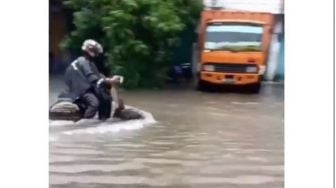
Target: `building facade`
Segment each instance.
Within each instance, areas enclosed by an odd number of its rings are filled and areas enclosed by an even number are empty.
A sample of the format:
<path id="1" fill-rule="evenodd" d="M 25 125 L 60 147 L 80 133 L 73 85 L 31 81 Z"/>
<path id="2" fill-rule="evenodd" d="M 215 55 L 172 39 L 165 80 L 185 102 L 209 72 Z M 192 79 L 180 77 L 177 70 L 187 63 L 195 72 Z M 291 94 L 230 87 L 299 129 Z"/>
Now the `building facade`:
<path id="1" fill-rule="evenodd" d="M 50 0 L 49 3 L 49 72 L 52 73 L 56 73 L 64 71 L 64 70 L 67 65 L 67 54 L 63 52 L 61 48 L 60 49 L 60 44 L 64 37 L 70 32 L 71 26 L 71 12 L 67 11 L 62 4 L 62 0 Z"/>

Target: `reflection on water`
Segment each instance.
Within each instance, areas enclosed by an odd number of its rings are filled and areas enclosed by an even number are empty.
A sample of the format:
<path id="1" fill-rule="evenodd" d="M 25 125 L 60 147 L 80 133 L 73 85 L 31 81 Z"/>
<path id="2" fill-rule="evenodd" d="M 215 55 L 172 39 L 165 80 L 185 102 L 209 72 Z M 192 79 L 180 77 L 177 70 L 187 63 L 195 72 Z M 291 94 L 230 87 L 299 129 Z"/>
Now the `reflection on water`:
<path id="1" fill-rule="evenodd" d="M 284 186 L 283 147 L 284 130 L 283 125 L 283 86 L 277 85 L 270 85 L 265 87 L 261 95 L 247 95 L 220 93 L 202 93 L 189 90 L 144 91 L 126 92 L 122 94 L 128 103 L 153 114 L 158 123 L 145 125 L 138 123 L 130 123 L 126 129 L 121 128 L 116 131 L 98 131 L 107 127 L 113 130 L 113 125 L 102 124 L 97 126 L 89 125 L 50 125 L 50 188 L 108 188 L 112 187 L 125 188 L 153 187 L 190 188 L 206 187 L 225 188 L 279 188 Z M 59 91 L 58 84 L 52 81 L 52 91 Z M 55 93 L 52 92 L 50 101 L 55 100 Z M 69 132 L 74 134 L 64 134 Z"/>

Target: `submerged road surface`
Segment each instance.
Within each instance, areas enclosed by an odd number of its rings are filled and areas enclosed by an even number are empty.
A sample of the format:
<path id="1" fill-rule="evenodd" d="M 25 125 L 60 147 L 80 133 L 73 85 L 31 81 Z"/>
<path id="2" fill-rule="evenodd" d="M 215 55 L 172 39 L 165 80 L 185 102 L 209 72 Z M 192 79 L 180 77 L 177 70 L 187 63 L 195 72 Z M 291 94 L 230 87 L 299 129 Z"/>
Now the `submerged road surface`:
<path id="1" fill-rule="evenodd" d="M 187 89 L 156 91 L 146 91 L 124 92 L 122 94 L 127 103 L 131 105 L 152 113 L 157 122 L 156 124 L 144 125 L 138 123 L 130 124 L 126 128 L 110 125 L 50 125 L 50 188 L 149 188 L 154 187 L 169 188 L 284 188 L 284 101 L 282 85 L 266 85 L 260 95 L 248 95 L 229 93 L 202 93 Z M 55 101 L 56 94 L 61 91 L 62 85 L 58 80 L 52 79 L 50 83 L 50 102 Z"/>

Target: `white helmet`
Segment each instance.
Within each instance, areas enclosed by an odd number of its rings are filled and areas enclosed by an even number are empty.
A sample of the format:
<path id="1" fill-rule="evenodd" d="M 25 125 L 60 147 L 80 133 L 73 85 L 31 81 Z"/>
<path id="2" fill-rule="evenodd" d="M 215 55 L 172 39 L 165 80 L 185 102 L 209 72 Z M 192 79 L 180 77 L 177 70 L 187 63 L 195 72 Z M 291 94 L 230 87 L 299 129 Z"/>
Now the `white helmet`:
<path id="1" fill-rule="evenodd" d="M 82 50 L 88 53 L 91 57 L 95 57 L 99 55 L 101 53 L 103 53 L 103 49 L 101 45 L 97 42 L 96 41 L 91 39 L 86 39 L 88 40 L 85 40 L 82 46 Z"/>

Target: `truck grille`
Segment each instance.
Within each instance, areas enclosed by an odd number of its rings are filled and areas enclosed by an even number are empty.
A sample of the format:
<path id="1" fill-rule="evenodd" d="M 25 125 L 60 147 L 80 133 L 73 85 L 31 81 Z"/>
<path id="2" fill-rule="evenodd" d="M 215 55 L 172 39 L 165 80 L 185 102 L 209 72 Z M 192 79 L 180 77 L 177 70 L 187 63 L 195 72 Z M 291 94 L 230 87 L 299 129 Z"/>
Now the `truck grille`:
<path id="1" fill-rule="evenodd" d="M 219 72 L 234 73 L 257 73 L 257 71 L 255 72 L 247 72 L 247 67 L 258 67 L 255 65 L 237 64 L 224 64 L 210 63 L 205 64 L 208 65 L 214 65 L 215 67 L 215 72 Z"/>

